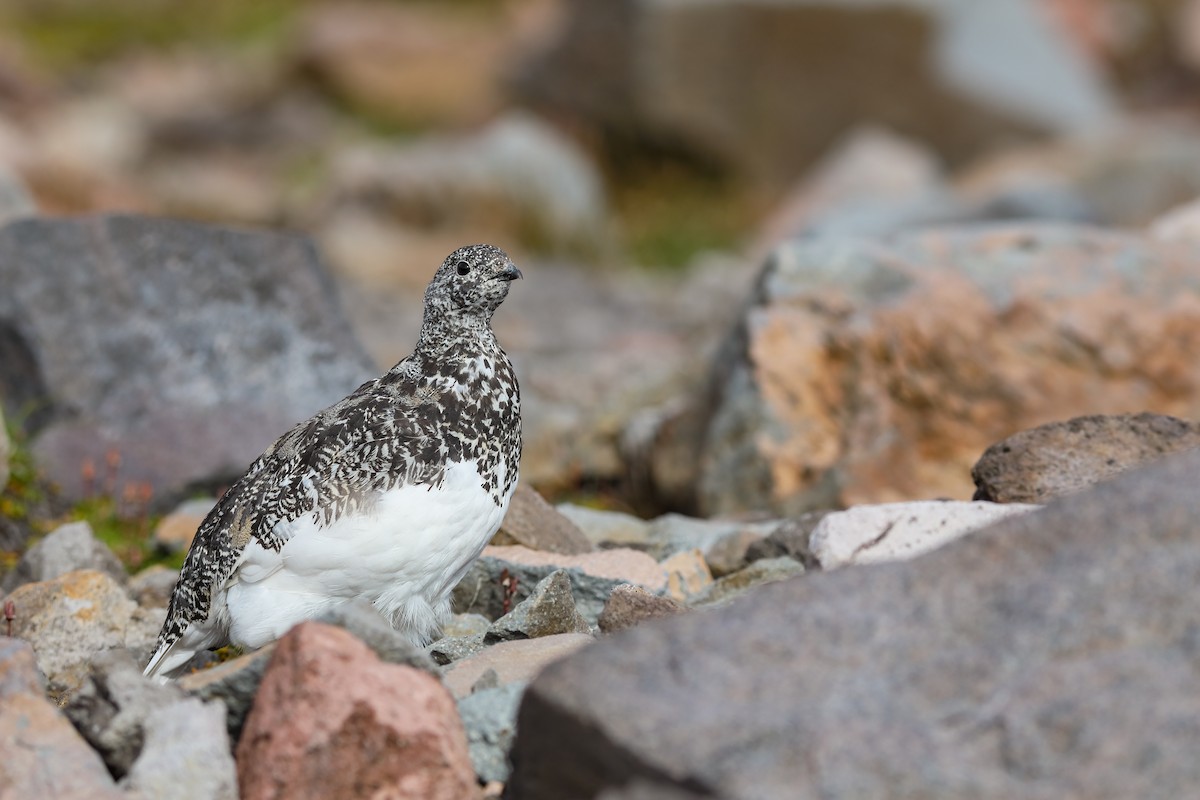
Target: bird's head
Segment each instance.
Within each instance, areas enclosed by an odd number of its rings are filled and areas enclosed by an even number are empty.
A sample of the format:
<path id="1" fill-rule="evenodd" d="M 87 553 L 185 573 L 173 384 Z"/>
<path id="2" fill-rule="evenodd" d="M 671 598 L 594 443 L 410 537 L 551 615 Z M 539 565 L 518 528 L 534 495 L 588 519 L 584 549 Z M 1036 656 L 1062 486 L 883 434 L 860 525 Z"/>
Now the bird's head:
<path id="1" fill-rule="evenodd" d="M 480 244 L 461 247 L 450 254 L 438 269 L 425 294 L 426 307 L 446 315 L 481 315 L 488 319 L 508 295 L 510 282 L 523 276 L 504 251 L 492 245 Z"/>

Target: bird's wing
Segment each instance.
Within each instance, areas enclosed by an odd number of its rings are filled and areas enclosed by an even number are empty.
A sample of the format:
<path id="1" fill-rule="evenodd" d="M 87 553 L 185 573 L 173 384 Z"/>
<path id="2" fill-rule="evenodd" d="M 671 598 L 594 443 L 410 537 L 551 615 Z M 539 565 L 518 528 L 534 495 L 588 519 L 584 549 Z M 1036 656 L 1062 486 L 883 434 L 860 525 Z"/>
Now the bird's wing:
<path id="1" fill-rule="evenodd" d="M 374 388 L 368 383 L 346 399 L 293 428 L 274 443 L 223 496 L 198 529 L 184 563 L 158 643 L 159 650 L 177 640 L 191 623 L 209 618 L 214 593 L 226 585 L 242 561 L 251 541 L 262 550 L 277 553 L 291 536 L 292 522 L 307 514 L 315 514 L 321 525 L 338 515 L 366 508 L 387 479 L 398 470 L 416 472 L 400 479 L 405 482 L 430 479 L 412 457 L 432 436 L 425 418 L 397 399 L 398 393 Z"/>

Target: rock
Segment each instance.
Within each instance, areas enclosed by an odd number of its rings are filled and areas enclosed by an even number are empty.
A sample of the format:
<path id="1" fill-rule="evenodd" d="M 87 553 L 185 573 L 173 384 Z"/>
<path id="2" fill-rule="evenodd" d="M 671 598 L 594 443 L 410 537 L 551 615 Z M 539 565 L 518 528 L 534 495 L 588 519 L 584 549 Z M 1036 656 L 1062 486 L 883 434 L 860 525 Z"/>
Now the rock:
<path id="1" fill-rule="evenodd" d="M 1084 416 L 1062 422 L 1054 422 L 1015 434 L 989 447 L 971 470 L 976 486 L 975 499 L 1004 503 L 1043 503 L 1055 497 L 1078 491 L 1175 452 L 1200 447 L 1200 423 L 1152 413 Z"/>
<path id="2" fill-rule="evenodd" d="M 509 772 L 507 756 L 515 735 L 517 710 L 526 685 L 520 682 L 475 692 L 458 700 L 458 711 L 467 735 L 468 747 L 477 778 L 482 782 L 507 780 Z"/>
<path id="3" fill-rule="evenodd" d="M 381 616 L 371 603 L 363 601 L 354 601 L 332 608 L 318 617 L 316 621 L 346 630 L 367 646 L 385 663 L 402 664 L 439 675 L 436 666 L 425 651 L 412 643 Z"/>
<path id="4" fill-rule="evenodd" d="M 274 652 L 275 644 L 271 643 L 260 649 L 208 668 L 182 675 L 177 681 L 178 687 L 202 701 L 218 701 L 225 707 L 225 722 L 229 741 L 237 745 L 263 676 Z"/>
<path id="5" fill-rule="evenodd" d="M 506 41 L 490 16 L 446 13 L 435 7 L 381 5 L 358 2 L 331 7 L 315 6 L 306 8 L 298 21 L 292 51 L 300 66 L 329 91 L 354 108 L 367 109 L 374 115 L 420 129 L 477 122 L 501 103 L 496 78 L 502 72 Z"/>
<path id="6" fill-rule="evenodd" d="M 310 621 L 295 627 L 278 642 L 237 748 L 241 800 L 266 798 L 387 797 L 456 800 L 473 796 L 477 791 L 464 733 L 452 698 L 431 675 L 404 665 L 386 664 L 346 631 Z"/>
<path id="7" fill-rule="evenodd" d="M 90 660 L 99 651 L 127 646 L 134 628 L 134 614 L 138 609 L 119 584 L 106 574 L 92 570 L 82 570 L 69 573 L 49 581 L 26 584 L 9 595 L 5 601 L 13 604 L 16 614 L 12 628 L 13 636 L 29 641 L 37 655 L 38 666 L 50 681 L 52 690 L 58 692 L 79 686 L 86 677 Z"/>
<path id="8" fill-rule="evenodd" d="M 179 576 L 179 571 L 160 564 L 156 564 L 140 571 L 130 577 L 126 587 L 129 593 L 142 608 L 166 608 Z"/>
<path id="9" fill-rule="evenodd" d="M 648 538 L 651 542 L 649 552 L 660 560 L 696 547 L 703 555 L 729 534 L 745 531 L 764 536 L 770 533 L 778 524 L 778 520 L 754 523 L 735 520 L 699 519 L 675 513 L 670 513 L 654 519 L 651 523 Z"/>
<path id="10" fill-rule="evenodd" d="M 52 580 L 73 571 L 84 569 L 102 572 L 118 582 L 127 581 L 126 569 L 108 547 L 94 537 L 91 527 L 85 520 L 60 526 L 37 543 L 24 554 L 14 569 L 6 575 L 0 587 L 0 594 L 9 593 L 24 584 Z"/>
<path id="11" fill-rule="evenodd" d="M 577 611 L 571 589 L 570 578 L 565 570 L 559 569 L 549 574 L 535 585 L 529 596 L 510 611 L 492 623 L 485 637 L 485 642 L 507 641 L 521 639 L 529 639 L 565 633 L 579 633 L 590 634 L 591 626 Z"/>
<path id="12" fill-rule="evenodd" d="M 567 19 L 543 50 L 526 60 L 514 82 L 523 100 L 621 142 L 650 143 L 717 163 L 738 175 L 776 186 L 790 179 L 844 131 L 867 119 L 929 144 L 958 160 L 1033 131 L 1061 133 L 1093 131 L 1113 122 L 1116 109 L 1100 75 L 1031 1 L 981 5 L 968 0 L 894 0 L 851 7 L 828 0 L 783 3 L 727 0 L 697 5 L 656 0 L 581 0 L 570 5 Z M 894 86 L 905 86 L 905 103 L 895 103 Z M 1024 58 L 1010 58 L 1019 42 Z"/>
<path id="13" fill-rule="evenodd" d="M 489 238 L 509 238 L 521 230 L 533 232 L 549 246 L 566 249 L 596 249 L 607 227 L 607 207 L 601 175 L 582 150 L 540 118 L 525 112 L 508 112 L 472 135 L 431 137 L 404 145 L 361 147 L 336 156 L 330 180 L 331 204 L 337 207 L 368 208 L 411 230 L 446 228 L 487 233 Z"/>
<path id="14" fill-rule="evenodd" d="M 557 505 L 557 510 L 580 528 L 591 542 L 597 546 L 607 546 L 630 547 L 634 549 L 645 549 L 649 537 L 650 523 L 635 516 L 621 512 L 595 509 L 568 503 Z"/>
<path id="15" fill-rule="evenodd" d="M 900 235 L 883 241 L 819 239 L 787 243 L 770 258 L 740 326 L 717 361 L 715 399 L 709 415 L 698 491 L 703 511 L 712 515 L 767 508 L 790 515 L 808 510 L 931 497 L 970 497 L 969 468 L 983 448 L 1006 434 L 1050 417 L 1124 407 L 1149 408 L 1186 417 L 1200 417 L 1200 366 L 1192 356 L 1200 315 L 1193 299 L 1200 283 L 1190 266 L 1200 254 L 1200 244 L 1151 242 L 1135 235 L 1075 226 L 1029 223 L 952 228 Z"/>
<path id="16" fill-rule="evenodd" d="M 6 423 L 3 414 L 3 408 L 0 406 L 0 492 L 7 486 L 10 474 L 10 468 L 9 464 L 11 456 L 12 447 L 10 442 Z"/>
<path id="17" fill-rule="evenodd" d="M 334 289 L 309 242 L 293 235 L 223 229 L 170 220 L 122 216 L 21 220 L 0 229 L 0 282 L 20 290 L 0 294 L 0 347 L 13 355 L 0 365 L 0 392 L 8 411 L 28 406 L 39 410 L 26 418 L 34 455 L 49 479 L 59 484 L 68 500 L 99 491 L 119 496 L 130 486 L 149 486 L 156 497 L 171 499 L 191 484 L 227 480 L 241 472 L 279 433 L 350 391 L 375 372 L 338 311 Z"/>
<path id="18" fill-rule="evenodd" d="M 599 618 L 599 628 L 604 633 L 612 633 L 632 627 L 648 620 L 672 616 L 686 610 L 682 604 L 673 599 L 652 594 L 641 587 L 625 584 L 614 589 Z"/>
<path id="19" fill-rule="evenodd" d="M 566 554 L 577 554 L 589 552 L 594 549 L 591 542 L 575 523 L 552 507 L 534 490 L 519 484 L 500 528 L 491 541 L 496 545 L 520 545 L 531 549 Z"/>
<path id="20" fill-rule="evenodd" d="M 1194 199 L 1184 204 L 1173 208 L 1151 222 L 1148 228 L 1148 232 L 1151 237 L 1161 240 L 1189 240 L 1194 241 L 1200 238 L 1200 199 Z"/>
<path id="21" fill-rule="evenodd" d="M 679 552 L 662 562 L 661 565 L 668 575 L 668 585 L 667 594 L 674 599 L 683 602 L 703 591 L 713 584 L 713 577 L 703 556 L 697 548 Z"/>
<path id="22" fill-rule="evenodd" d="M 160 520 L 153 533 L 153 541 L 160 550 L 171 553 L 187 552 L 194 536 L 199 527 L 215 505 L 215 501 L 208 499 L 195 499 L 185 501 Z"/>
<path id="23" fill-rule="evenodd" d="M 786 556 L 801 563 L 807 568 L 814 568 L 818 565 L 809 548 L 810 537 L 812 532 L 829 511 L 818 511 L 805 513 L 784 521 L 764 539 L 751 545 L 746 552 L 746 560 L 751 563 L 759 560 Z"/>
<path id="24" fill-rule="evenodd" d="M 708 613 L 680 617 L 609 639 L 546 670 L 532 682 L 521 705 L 508 794 L 516 800 L 599 794 L 637 779 L 717 798 L 893 796 L 1111 798 L 1186 794 L 1200 777 L 1192 746 L 1200 705 L 1200 676 L 1195 670 L 1196 569 L 1200 566 L 1200 496 L 1194 489 L 1200 454 L 1192 452 L 1122 476 L 1100 487 L 1054 501 L 1041 511 L 1011 517 L 954 545 L 910 561 L 836 572 L 778 584 Z M 787 665 L 788 681 L 779 681 L 781 665 Z"/>
<path id="25" fill-rule="evenodd" d="M 493 622 L 481 614 L 467 613 L 465 614 L 454 614 L 443 627 L 442 633 L 446 637 L 460 637 L 486 633 Z"/>
<path id="26" fill-rule="evenodd" d="M 453 606 L 456 612 L 475 612 L 493 619 L 501 617 L 526 598 L 537 583 L 556 570 L 565 569 L 571 581 L 571 588 L 579 613 L 593 625 L 613 588 L 622 583 L 635 583 L 654 591 L 666 590 L 667 577 L 665 571 L 646 554 L 630 550 L 618 549 L 575 555 L 544 553 L 517 546 L 503 547 L 488 546 L 453 592 Z"/>
<path id="27" fill-rule="evenodd" d="M 1137 118 L 1094 136 L 1074 137 L 1024 148 L 1006 149 L 976 162 L 956 176 L 955 185 L 961 200 L 975 205 L 1026 210 L 1010 217 L 1042 216 L 1049 210 L 1066 211 L 1082 221 L 1113 227 L 1144 227 L 1169 211 L 1200 195 L 1200 131 L 1195 120 L 1179 117 Z"/>
<path id="28" fill-rule="evenodd" d="M 830 569 L 857 564 L 867 564 L 914 558 L 1015 514 L 1027 513 L 1039 509 L 1037 505 L 950 501 L 918 501 L 914 502 L 860 506 L 826 515 L 812 532 L 809 545 L 812 554 L 821 569 Z"/>
<path id="29" fill-rule="evenodd" d="M 498 643 L 455 663 L 444 673 L 443 680 L 445 686 L 459 699 L 468 696 L 478 680 L 489 670 L 495 670 L 498 687 L 517 682 L 527 682 L 547 665 L 572 653 L 594 641 L 590 635 L 569 633 L 526 640 L 517 640 Z"/>
<path id="30" fill-rule="evenodd" d="M 805 570 L 803 564 L 786 557 L 757 560 L 740 571 L 723 577 L 715 582 L 704 591 L 690 598 L 690 604 L 694 606 L 710 606 L 724 603 L 739 597 L 752 589 L 792 578 L 804 574 Z"/>
<path id="31" fill-rule="evenodd" d="M 102 757 L 110 773 L 119 779 L 126 776 L 141 753 L 146 739 L 147 719 L 152 713 L 165 708 L 172 708 L 186 697 L 178 687 L 170 684 L 159 684 L 143 678 L 140 667 L 127 650 L 111 650 L 99 653 L 92 661 L 90 674 L 79 690 L 70 697 L 64 711 L 79 732 Z"/>
<path id="32" fill-rule="evenodd" d="M 149 800 L 166 797 L 178 798 L 182 800 L 238 800 L 238 776 L 226 731 L 225 708 L 219 703 L 205 703 L 192 697 L 150 712 L 144 721 L 145 741 L 141 754 L 122 783 L 128 797 Z"/>
<path id="33" fill-rule="evenodd" d="M 937 156 L 926 147 L 883 129 L 873 126 L 853 129 L 790 189 L 758 233 L 754 252 L 763 258 L 781 241 L 805 235 L 885 235 L 915 225 L 955 218 L 962 215 Z"/>
<path id="34" fill-rule="evenodd" d="M 486 631 L 476 633 L 456 636 L 447 636 L 429 645 L 427 651 L 436 664 L 444 666 L 471 656 L 485 649 Z"/>
<path id="35" fill-rule="evenodd" d="M 0 793 L 5 798 L 95 798 L 99 800 L 118 800 L 124 796 L 116 788 L 101 759 L 45 697 L 34 654 L 28 643 L 12 638 L 0 637 L 0 751 L 5 754 L 0 772 L 3 776 L 3 788 Z"/>
<path id="36" fill-rule="evenodd" d="M 753 546 L 764 540 L 766 536 L 755 531 L 743 529 L 726 534 L 719 539 L 708 550 L 705 560 L 712 577 L 721 577 L 743 568 L 748 562 L 747 554 Z"/>
<path id="37" fill-rule="evenodd" d="M 6 164 L 0 164 L 0 224 L 6 223 L 12 220 L 35 215 L 37 211 L 37 207 L 27 187 L 15 171 Z M 7 482 L 0 466 L 0 487 Z M 4 461 L 3 456 L 2 443 L 0 443 L 0 465 Z M 0 417 L 0 429 L 3 429 L 3 421 Z M 0 441 L 4 435 L 0 434 Z"/>

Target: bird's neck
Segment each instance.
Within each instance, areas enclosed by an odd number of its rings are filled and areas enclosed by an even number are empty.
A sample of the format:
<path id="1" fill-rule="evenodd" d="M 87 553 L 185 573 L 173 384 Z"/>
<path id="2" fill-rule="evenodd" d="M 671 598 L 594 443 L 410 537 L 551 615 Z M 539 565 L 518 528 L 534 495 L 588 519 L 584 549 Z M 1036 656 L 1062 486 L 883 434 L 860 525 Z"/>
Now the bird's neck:
<path id="1" fill-rule="evenodd" d="M 459 315 L 442 313 L 432 314 L 427 313 L 424 318 L 415 349 L 415 354 L 436 357 L 444 357 L 448 351 L 488 349 L 495 346 L 495 337 L 490 325 L 491 315 L 473 314 L 463 314 Z"/>

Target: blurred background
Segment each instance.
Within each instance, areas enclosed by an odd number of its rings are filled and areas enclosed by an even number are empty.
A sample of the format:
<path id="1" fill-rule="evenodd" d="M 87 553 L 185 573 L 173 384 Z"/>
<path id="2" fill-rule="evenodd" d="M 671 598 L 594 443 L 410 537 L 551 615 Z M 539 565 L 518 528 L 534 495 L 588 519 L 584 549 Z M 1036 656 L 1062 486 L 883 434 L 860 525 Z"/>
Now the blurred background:
<path id="1" fill-rule="evenodd" d="M 701 391 L 719 344 L 736 321 L 765 256 L 781 241 L 823 233 L 874 236 L 930 224 L 1030 217 L 1139 228 L 1200 194 L 1200 0 L 486 0 L 311 2 L 299 0 L 1 0 L 0 5 L 0 217 L 130 212 L 308 233 L 331 269 L 352 327 L 380 368 L 406 355 L 419 324 L 420 291 L 445 254 L 462 243 L 489 240 L 510 250 L 529 276 L 496 319 L 501 339 L 513 353 L 526 390 L 528 439 L 525 477 L 549 493 L 616 486 L 630 477 L 629 451 L 678 416 L 681 399 Z"/>

